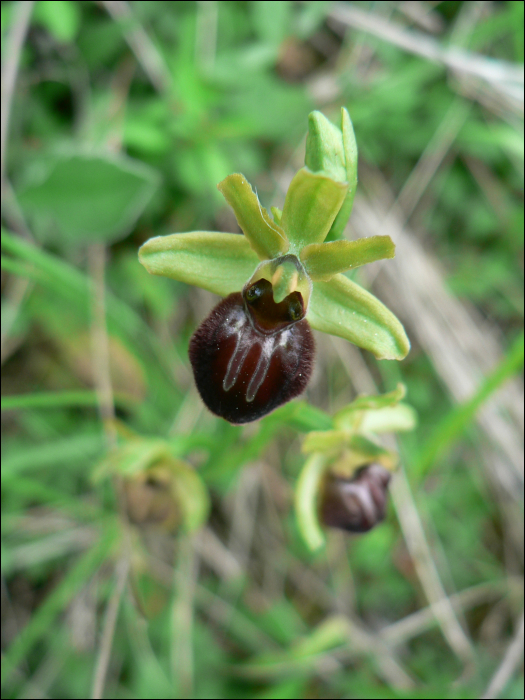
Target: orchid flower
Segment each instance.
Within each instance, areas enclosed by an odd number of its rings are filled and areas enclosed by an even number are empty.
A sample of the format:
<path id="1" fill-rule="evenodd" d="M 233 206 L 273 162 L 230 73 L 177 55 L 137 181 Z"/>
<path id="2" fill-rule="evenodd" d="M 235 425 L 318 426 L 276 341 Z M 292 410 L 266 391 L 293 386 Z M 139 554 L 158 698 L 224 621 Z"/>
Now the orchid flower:
<path id="1" fill-rule="evenodd" d="M 313 366 L 314 342 L 310 327 L 345 339 L 371 352 L 378 359 L 402 359 L 407 355 L 410 345 L 401 323 L 376 297 L 345 276 L 345 272 L 370 262 L 394 257 L 394 245 L 389 236 L 375 236 L 354 241 L 340 239 L 350 215 L 357 183 L 357 148 L 352 124 L 347 111 L 343 107 L 340 126 L 334 125 L 318 112 L 310 114 L 305 163 L 291 181 L 282 211 L 272 206 L 272 217 L 262 205 L 243 174 L 232 174 L 219 183 L 218 188 L 233 210 L 243 234 L 201 231 L 160 236 L 148 240 L 139 250 L 139 260 L 150 273 L 168 277 L 197 286 L 225 297 L 196 331 L 190 343 L 190 358 L 201 397 L 212 412 L 236 424 L 256 420 L 305 390 Z"/>

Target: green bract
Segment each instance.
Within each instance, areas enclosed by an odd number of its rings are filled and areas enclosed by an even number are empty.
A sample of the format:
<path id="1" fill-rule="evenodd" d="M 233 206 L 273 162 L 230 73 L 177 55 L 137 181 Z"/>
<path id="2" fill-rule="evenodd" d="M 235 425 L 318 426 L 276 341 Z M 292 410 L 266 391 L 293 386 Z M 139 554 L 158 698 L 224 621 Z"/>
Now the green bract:
<path id="1" fill-rule="evenodd" d="M 394 256 L 394 245 L 389 236 L 376 236 L 355 241 L 340 240 L 324 243 L 327 236 L 338 238 L 343 231 L 350 215 L 357 182 L 357 149 L 352 125 L 347 111 L 343 107 L 340 127 L 333 125 L 319 111 L 310 114 L 305 165 L 294 177 L 287 192 L 282 212 L 272 207 L 273 219 L 261 205 L 251 186 L 241 173 L 230 175 L 217 186 L 234 211 L 243 235 L 204 231 L 173 234 L 150 239 L 139 250 L 139 259 L 149 272 L 198 286 L 223 296 L 239 291 L 249 283 L 263 278 L 272 283 L 274 301 L 278 303 L 295 290 L 301 292 L 307 312 L 307 318 L 313 328 L 342 337 L 370 351 L 379 359 L 403 359 L 411 347 L 401 323 L 378 299 L 342 274 L 367 263 Z"/>

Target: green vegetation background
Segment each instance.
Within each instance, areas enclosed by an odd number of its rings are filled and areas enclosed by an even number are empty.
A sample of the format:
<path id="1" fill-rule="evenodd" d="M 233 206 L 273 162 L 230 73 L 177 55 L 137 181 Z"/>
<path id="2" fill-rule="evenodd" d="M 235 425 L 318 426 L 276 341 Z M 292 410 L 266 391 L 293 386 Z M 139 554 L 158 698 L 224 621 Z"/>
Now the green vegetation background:
<path id="1" fill-rule="evenodd" d="M 521 387 L 523 306 L 523 2 L 302 2 L 2 2 L 2 222 L 2 674 L 3 697 L 388 698 L 523 697 L 523 396 Z M 211 295 L 146 273 L 137 261 L 137 247 L 150 236 L 198 229 L 236 231 L 235 221 L 215 187 L 228 174 L 241 171 L 255 185 L 263 205 L 281 205 L 290 176 L 302 165 L 308 112 L 317 108 L 335 120 L 342 104 L 350 110 L 360 151 L 359 191 L 347 236 L 391 234 L 398 247 L 397 259 L 367 267 L 354 278 L 373 291 L 403 319 L 414 349 L 403 363 L 378 362 L 344 342 L 318 335 L 317 370 L 305 397 L 314 407 L 333 412 L 361 392 L 387 391 L 403 380 L 420 419 L 417 430 L 398 441 L 404 468 L 394 482 L 387 521 L 363 537 L 331 533 L 326 551 L 311 556 L 300 541 L 292 513 L 293 486 L 302 462 L 300 439 L 308 418 L 295 423 L 284 409 L 254 425 L 236 428 L 208 414 L 196 394 L 187 359 L 188 338 L 215 302 Z M 111 415 L 113 395 L 118 421 L 140 436 L 167 439 L 174 453 L 198 467 L 213 495 L 209 525 L 194 537 L 173 536 L 145 522 L 124 535 L 112 482 L 92 478 L 108 446 L 101 415 Z"/>

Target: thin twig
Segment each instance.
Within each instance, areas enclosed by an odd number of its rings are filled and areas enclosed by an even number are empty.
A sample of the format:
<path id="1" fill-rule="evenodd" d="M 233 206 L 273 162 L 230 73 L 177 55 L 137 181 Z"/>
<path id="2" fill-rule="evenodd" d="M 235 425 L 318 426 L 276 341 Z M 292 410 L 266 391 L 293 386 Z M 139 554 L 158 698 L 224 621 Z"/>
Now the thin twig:
<path id="1" fill-rule="evenodd" d="M 174 572 L 174 597 L 172 610 L 171 649 L 171 665 L 174 685 L 176 689 L 176 697 L 189 698 L 193 697 L 193 626 L 195 590 L 197 578 L 197 559 L 194 552 L 192 537 L 186 537 L 180 540 L 177 558 L 177 565 Z"/>
<path id="2" fill-rule="evenodd" d="M 97 394 L 100 416 L 103 422 L 109 446 L 115 445 L 116 439 L 113 423 L 115 412 L 110 372 L 109 341 L 107 332 L 105 308 L 105 246 L 97 243 L 91 245 L 88 251 L 88 258 L 92 287 L 92 313 L 91 336 L 93 373 L 95 387 Z"/>
<path id="3" fill-rule="evenodd" d="M 482 700 L 489 700 L 497 698 L 507 685 L 512 677 L 518 665 L 522 660 L 524 648 L 524 613 L 522 613 L 515 636 L 510 644 L 500 665 L 491 680 L 485 693 L 481 696 Z"/>
<path id="4" fill-rule="evenodd" d="M 5 58 L 1 73 L 1 126 L 0 145 L 1 149 L 0 174 L 0 179 L 3 197 L 6 156 L 7 137 L 13 96 L 19 67 L 21 51 L 28 29 L 34 5 L 33 0 L 15 3 L 13 10 L 13 18 L 11 28 L 6 40 L 3 54 Z"/>
<path id="5" fill-rule="evenodd" d="M 101 3 L 115 21 L 123 24 L 123 33 L 126 41 L 132 50 L 149 80 L 158 92 L 164 92 L 170 83 L 170 73 L 162 56 L 145 30 L 140 24 L 131 9 L 128 3 L 122 0 L 105 0 Z"/>
<path id="6" fill-rule="evenodd" d="M 408 220 L 416 207 L 426 189 L 434 176 L 465 122 L 470 112 L 470 104 L 457 97 L 452 104 L 440 123 L 438 128 L 427 144 L 421 156 L 406 181 L 398 197 L 397 202 Z"/>
<path id="7" fill-rule="evenodd" d="M 471 642 L 459 622 L 453 607 L 444 589 L 434 560 L 407 480 L 404 471 L 398 470 L 393 478 L 390 491 L 408 550 L 414 563 L 418 577 L 421 583 L 434 615 L 440 626 L 444 635 L 453 651 L 465 662 L 472 662 L 474 658 L 474 652 Z"/>
<path id="8" fill-rule="evenodd" d="M 432 627 L 436 620 L 431 606 L 428 606 L 384 627 L 379 634 L 391 645 L 399 645 L 425 632 Z M 476 585 L 449 596 L 450 602 L 454 610 L 459 613 L 467 609 L 472 608 L 496 598 L 499 598 L 509 590 L 509 582 L 506 578 L 501 581 Z M 516 584 L 521 586 L 523 582 L 521 578 L 517 577 Z"/>
<path id="9" fill-rule="evenodd" d="M 523 110 L 523 66 L 472 53 L 456 46 L 444 47 L 434 38 L 413 30 L 410 31 L 398 24 L 385 20 L 376 13 L 368 13 L 354 6 L 340 3 L 333 6 L 329 15 L 332 20 L 345 26 L 352 26 L 378 37 L 409 52 L 442 64 L 458 73 L 482 79 L 496 89 L 505 93 L 514 100 L 518 99 Z"/>
<path id="10" fill-rule="evenodd" d="M 130 565 L 130 561 L 128 556 L 124 556 L 118 563 L 116 567 L 116 580 L 115 587 L 106 609 L 100 645 L 95 668 L 91 696 L 94 700 L 102 698 L 108 666 L 110 660 L 112 644 L 114 636 L 119 606 L 128 576 Z"/>

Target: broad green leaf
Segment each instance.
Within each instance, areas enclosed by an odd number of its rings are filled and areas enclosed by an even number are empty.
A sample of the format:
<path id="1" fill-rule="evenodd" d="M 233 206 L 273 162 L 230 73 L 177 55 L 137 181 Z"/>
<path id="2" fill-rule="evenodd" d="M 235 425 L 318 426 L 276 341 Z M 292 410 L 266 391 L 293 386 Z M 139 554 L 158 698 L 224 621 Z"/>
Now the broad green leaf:
<path id="1" fill-rule="evenodd" d="M 286 195 L 281 221 L 282 226 L 290 242 L 290 252 L 299 253 L 304 246 L 314 243 L 322 243 L 325 239 L 336 216 L 344 200 L 347 189 L 346 183 L 336 182 L 322 174 L 317 174 L 306 168 L 302 168 L 293 178 Z"/>
<path id="2" fill-rule="evenodd" d="M 246 238 L 242 235 L 237 234 L 199 231 L 156 237 L 148 240 L 139 250 L 139 260 L 150 273 L 167 277 L 206 289 L 221 296 L 240 291 L 251 276 L 259 261 Z"/>
<path id="3" fill-rule="evenodd" d="M 287 252 L 289 245 L 283 230 L 270 217 L 267 212 L 261 205 L 251 186 L 242 174 L 237 173 L 229 176 L 218 184 L 218 188 L 234 211 L 238 223 L 253 249 L 261 260 L 271 259 Z"/>
<path id="4" fill-rule="evenodd" d="M 355 241 L 341 240 L 318 244 L 311 244 L 302 249 L 300 257 L 309 275 L 313 281 L 328 281 L 336 274 L 373 262 L 387 258 L 393 258 L 395 254 L 395 246 L 389 236 L 374 236 L 367 238 L 362 238 Z"/>
<path id="5" fill-rule="evenodd" d="M 74 154 L 55 158 L 46 165 L 18 195 L 21 206 L 33 219 L 35 234 L 43 240 L 68 245 L 75 245 L 101 241 L 109 243 L 126 236 L 149 201 L 158 184 L 158 177 L 155 171 L 140 162 L 126 157 L 94 156 Z"/>
<path id="6" fill-rule="evenodd" d="M 315 282 L 307 316 L 312 326 L 318 330 L 341 337 L 373 353 L 377 359 L 402 359 L 408 354 L 410 343 L 400 322 L 378 299 L 358 285 L 339 274 L 327 282 Z"/>
<path id="7" fill-rule="evenodd" d="M 81 21 L 81 10 L 76 2 L 72 2 L 65 0 L 42 0 L 36 4 L 34 21 L 43 25 L 58 42 L 70 42 L 74 40 L 78 32 Z"/>
<path id="8" fill-rule="evenodd" d="M 325 544 L 325 537 L 318 518 L 318 497 L 327 464 L 327 459 L 323 454 L 314 453 L 306 461 L 297 480 L 294 499 L 297 524 L 300 532 L 305 542 L 311 551 L 315 551 Z"/>

